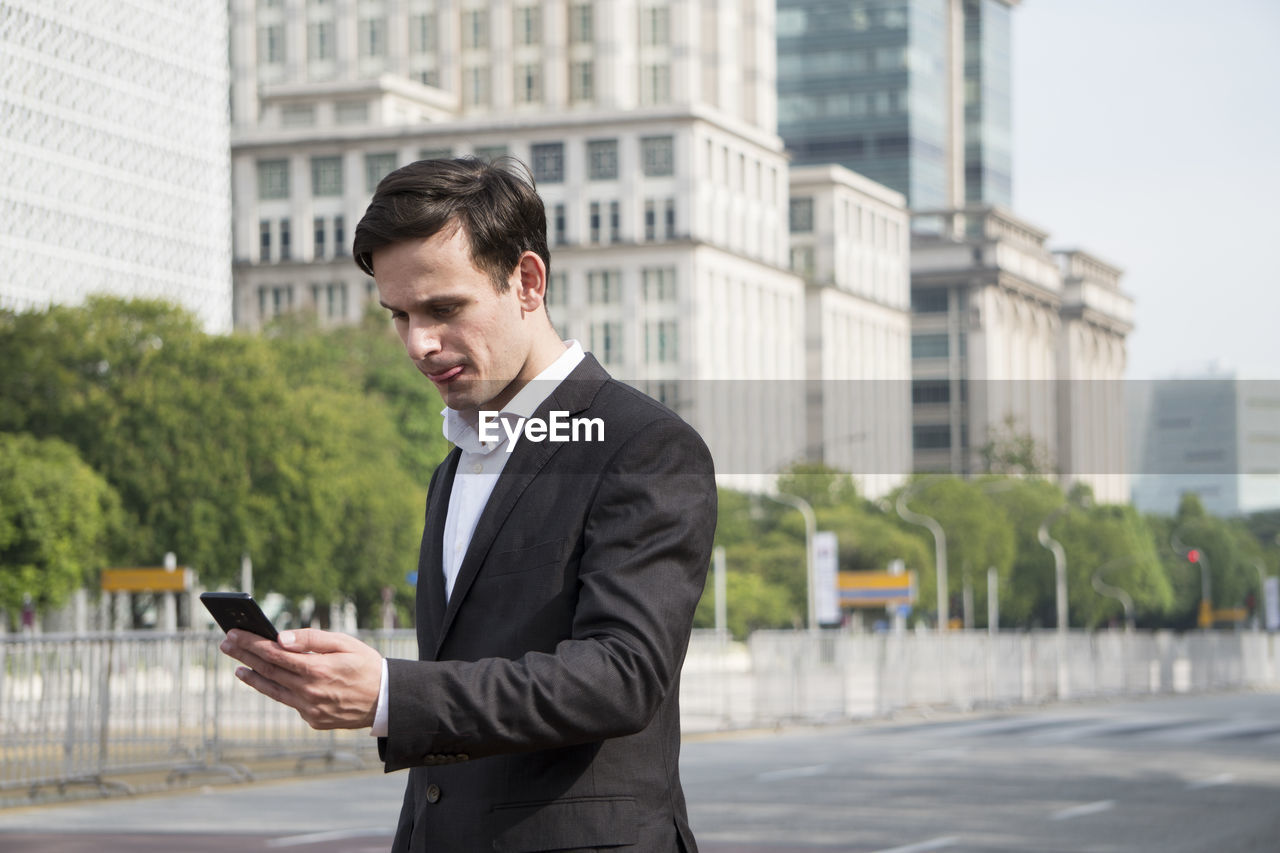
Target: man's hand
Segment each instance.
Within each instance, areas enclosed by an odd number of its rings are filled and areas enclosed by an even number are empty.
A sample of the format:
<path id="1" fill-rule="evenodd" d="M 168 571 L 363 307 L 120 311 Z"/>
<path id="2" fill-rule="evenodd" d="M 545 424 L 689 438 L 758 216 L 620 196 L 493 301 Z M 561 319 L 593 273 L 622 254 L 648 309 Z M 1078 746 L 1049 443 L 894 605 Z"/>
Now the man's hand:
<path id="1" fill-rule="evenodd" d="M 236 670 L 236 676 L 261 693 L 295 709 L 313 729 L 364 728 L 373 724 L 381 681 L 382 656 L 378 651 L 349 635 L 312 629 L 280 632 L 278 643 L 244 631 L 230 630 L 220 646 L 222 652 L 246 665 Z"/>

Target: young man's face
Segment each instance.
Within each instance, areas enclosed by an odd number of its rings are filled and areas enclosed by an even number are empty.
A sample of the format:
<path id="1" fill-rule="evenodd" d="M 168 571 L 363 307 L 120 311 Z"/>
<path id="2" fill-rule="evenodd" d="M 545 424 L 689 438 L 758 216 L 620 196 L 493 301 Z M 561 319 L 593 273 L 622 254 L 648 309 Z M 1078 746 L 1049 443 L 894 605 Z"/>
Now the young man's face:
<path id="1" fill-rule="evenodd" d="M 527 375 L 536 319 L 531 312 L 530 298 L 518 269 L 512 273 L 507 292 L 498 293 L 490 276 L 472 264 L 466 233 L 460 228 L 447 229 L 430 237 L 393 244 L 372 253 L 373 267 L 382 305 L 390 310 L 396 328 L 412 361 L 436 386 L 448 406 L 459 411 L 498 410 L 534 375 Z M 542 305 L 540 291 L 532 310 Z"/>

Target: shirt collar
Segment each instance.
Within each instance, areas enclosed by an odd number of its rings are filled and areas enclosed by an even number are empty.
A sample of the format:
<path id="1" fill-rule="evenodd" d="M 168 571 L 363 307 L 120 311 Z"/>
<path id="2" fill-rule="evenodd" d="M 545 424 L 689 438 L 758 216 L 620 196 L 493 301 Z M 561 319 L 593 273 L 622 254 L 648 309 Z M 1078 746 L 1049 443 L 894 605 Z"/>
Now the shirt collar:
<path id="1" fill-rule="evenodd" d="M 529 418 L 585 357 L 581 344 L 575 340 L 568 340 L 562 354 L 529 382 L 499 411 L 503 419 Z M 497 442 L 481 443 L 477 430 L 462 413 L 446 406 L 442 411 L 443 419 L 442 430 L 445 438 L 456 445 L 465 452 L 487 454 L 504 445 L 507 440 L 505 435 Z"/>

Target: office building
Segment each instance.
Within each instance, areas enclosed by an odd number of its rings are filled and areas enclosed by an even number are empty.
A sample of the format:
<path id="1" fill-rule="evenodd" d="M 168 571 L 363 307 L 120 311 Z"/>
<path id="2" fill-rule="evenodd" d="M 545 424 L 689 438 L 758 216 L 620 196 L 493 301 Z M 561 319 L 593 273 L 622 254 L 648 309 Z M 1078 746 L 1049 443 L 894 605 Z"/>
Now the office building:
<path id="1" fill-rule="evenodd" d="M 970 475 L 985 471 L 984 446 L 1001 435 L 1030 435 L 1042 451 L 1044 468 L 1059 475 L 1065 485 L 1088 483 L 1101 503 L 1128 500 L 1124 399 L 1121 382 L 1125 363 L 1125 338 L 1132 327 L 1132 301 L 1119 287 L 1120 270 L 1083 251 L 1052 252 L 1047 245 L 1047 233 L 999 208 L 971 207 L 960 210 L 915 213 L 911 259 L 913 447 L 916 469 Z"/>
<path id="2" fill-rule="evenodd" d="M 1186 378 L 1134 383 L 1133 454 L 1136 464 L 1131 500 L 1142 511 L 1173 515 L 1185 493 L 1195 493 L 1209 513 L 1226 517 L 1280 508 L 1280 390 L 1273 381 L 1242 380 L 1221 372 Z"/>
<path id="3" fill-rule="evenodd" d="M 838 163 L 904 194 L 913 209 L 954 209 L 970 204 L 1011 205 L 1011 18 L 1016 0 L 777 0 L 779 129 L 796 164 Z"/>
<path id="4" fill-rule="evenodd" d="M 787 162 L 776 129 L 773 0 L 718 0 L 714 3 L 556 0 L 359 0 L 232 0 L 232 28 L 235 323 L 251 331 L 286 311 L 313 312 L 323 322 L 351 322 L 377 301 L 374 286 L 347 257 L 353 230 L 380 178 L 400 165 L 425 157 L 512 154 L 529 164 L 546 205 L 553 258 L 548 299 L 550 315 L 562 334 L 579 339 L 614 373 L 672 405 L 699 427 L 715 451 L 718 470 L 731 474 L 769 474 L 803 455 L 804 407 L 801 384 L 787 391 L 795 400 L 756 407 L 731 391 L 738 383 L 804 378 L 805 284 L 789 267 Z M 770 438 L 746 441 L 743 424 Z"/>
<path id="5" fill-rule="evenodd" d="M 187 307 L 210 332 L 231 328 L 231 275 L 227 25 L 227 5 L 219 0 L 192 0 L 178 4 L 153 0 L 119 3 L 8 0 L 0 5 L 0 241 L 7 269 L 0 283 L 0 308 L 23 311 L 58 303 L 78 303 L 91 294 L 168 299 Z"/>

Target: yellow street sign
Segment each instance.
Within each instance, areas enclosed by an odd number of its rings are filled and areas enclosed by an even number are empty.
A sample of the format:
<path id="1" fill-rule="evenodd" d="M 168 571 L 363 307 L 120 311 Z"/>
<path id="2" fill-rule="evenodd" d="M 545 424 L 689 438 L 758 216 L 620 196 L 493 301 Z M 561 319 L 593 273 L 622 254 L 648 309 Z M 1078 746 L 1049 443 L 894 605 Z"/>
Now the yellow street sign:
<path id="1" fill-rule="evenodd" d="M 189 590 L 191 583 L 191 573 L 189 569 L 179 568 L 172 570 L 161 568 L 115 568 L 102 570 L 101 589 L 105 592 L 176 592 Z"/>

